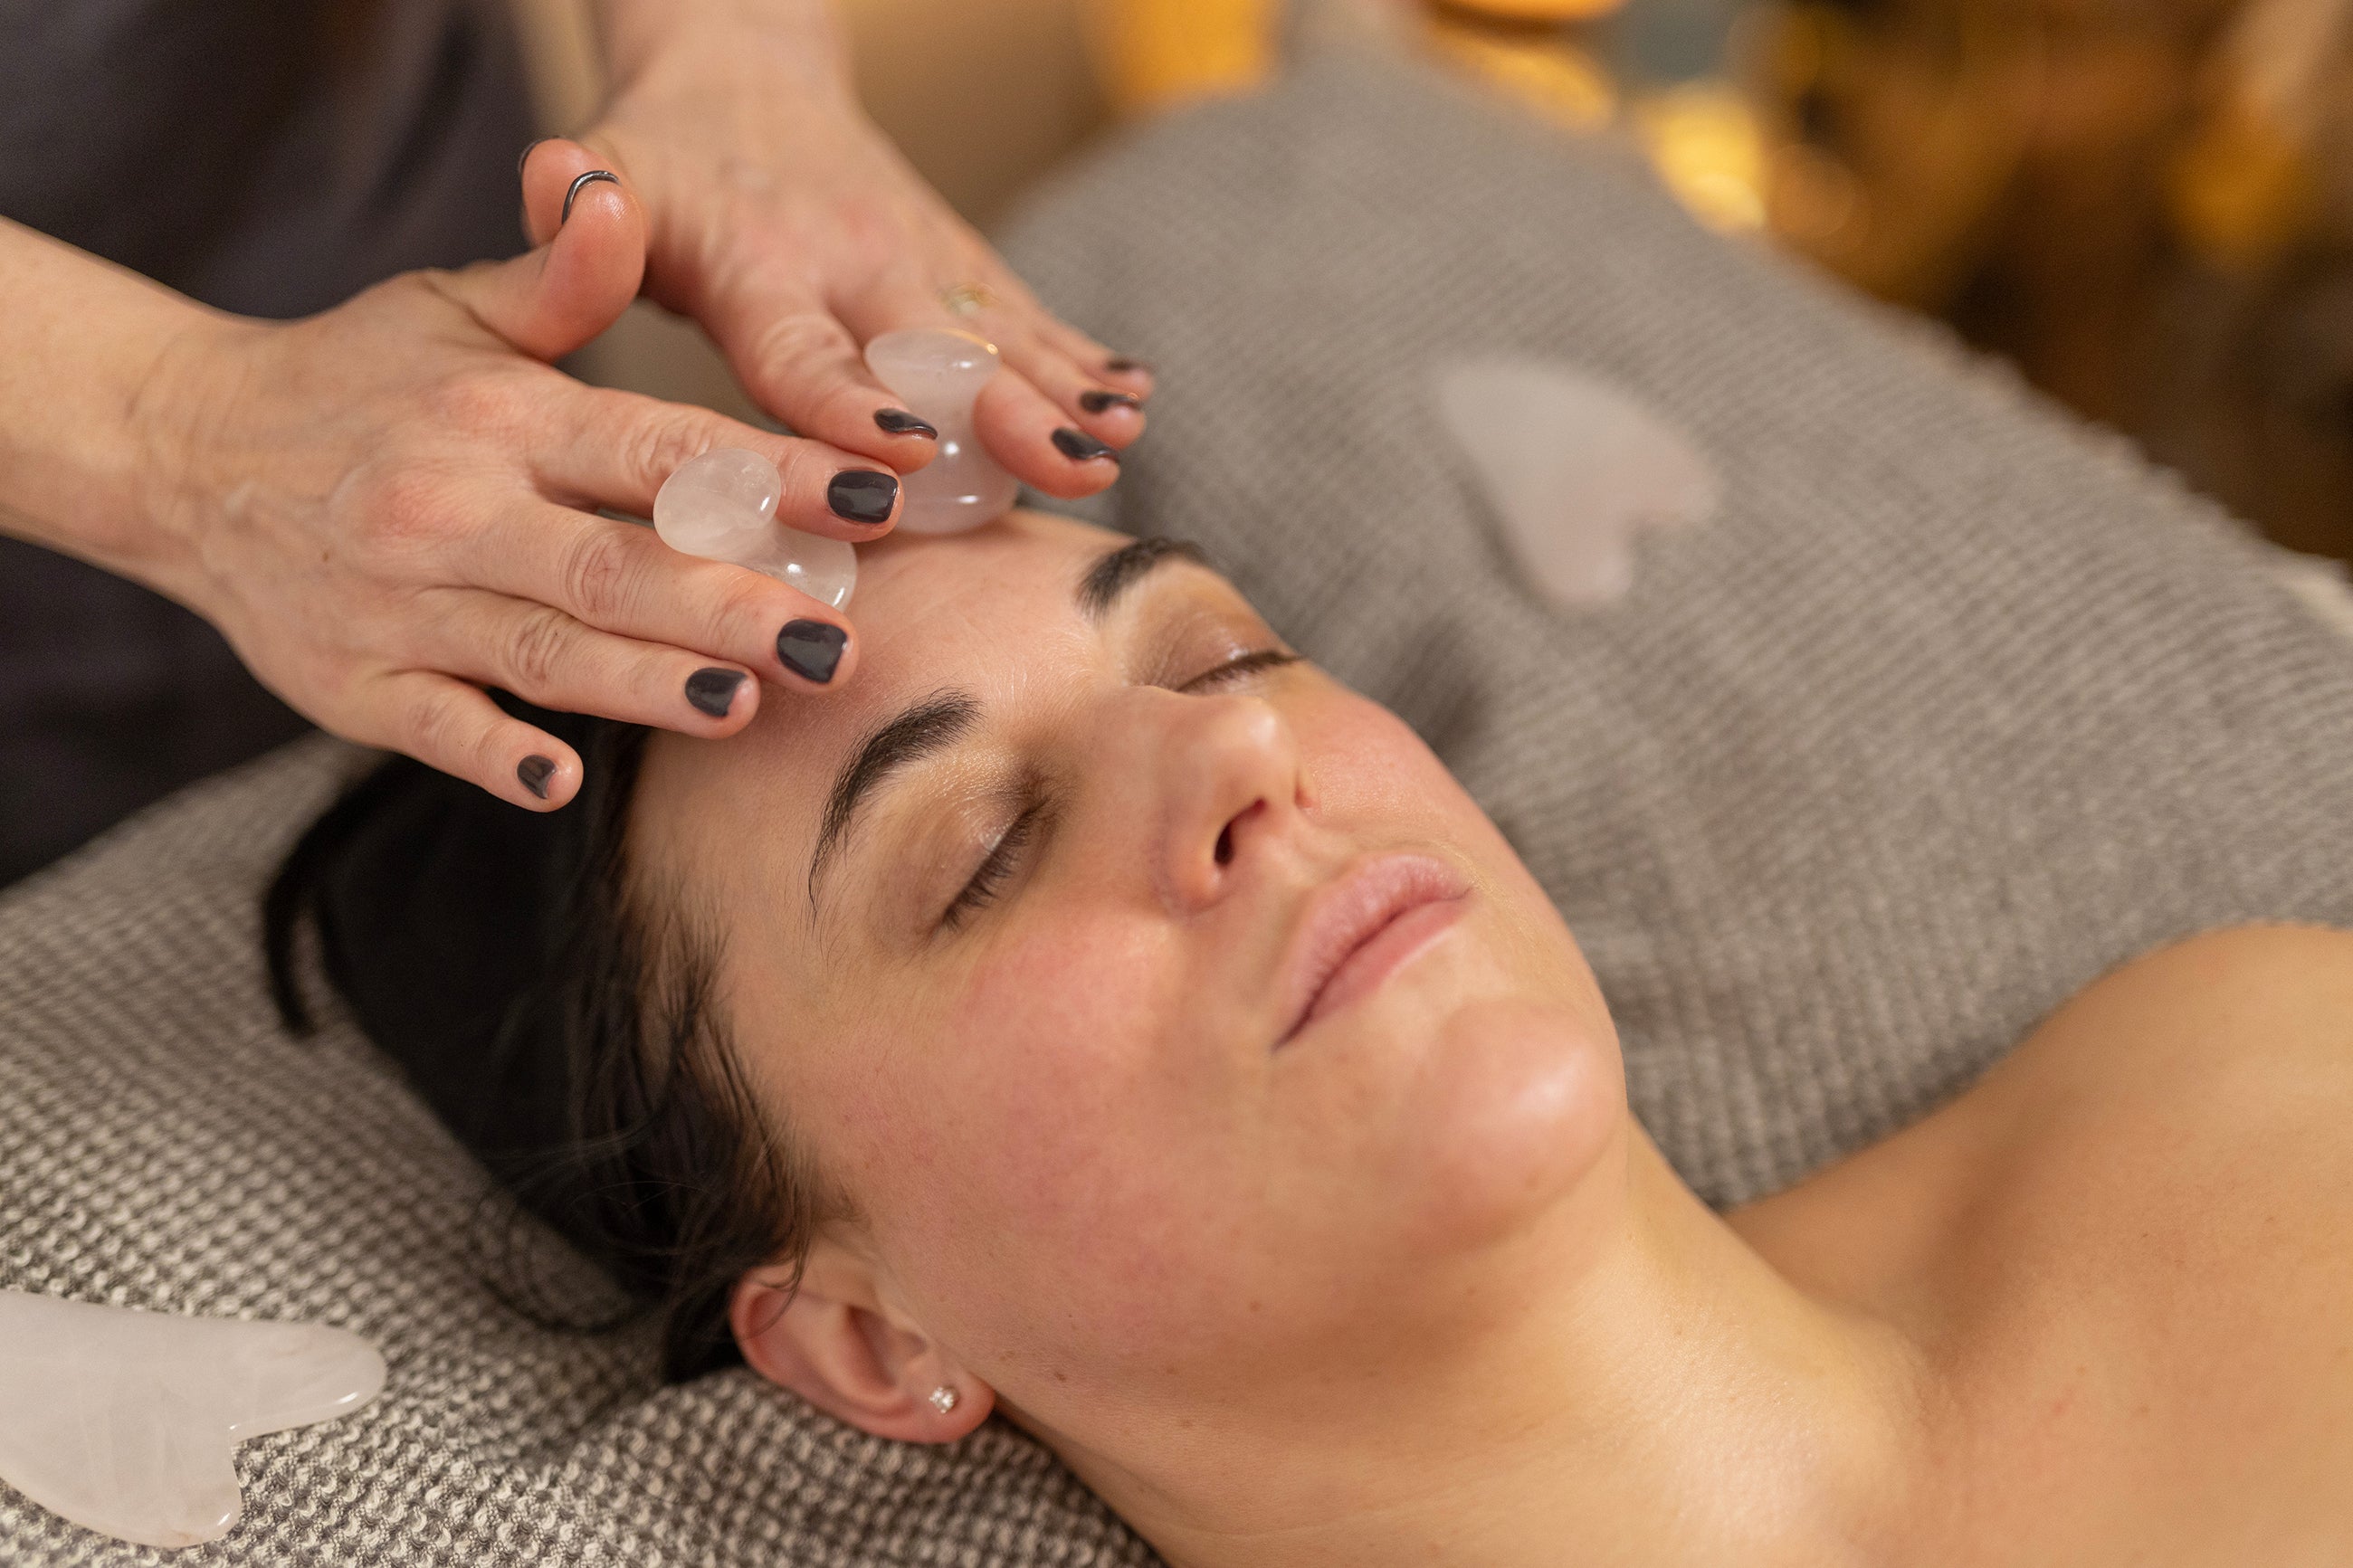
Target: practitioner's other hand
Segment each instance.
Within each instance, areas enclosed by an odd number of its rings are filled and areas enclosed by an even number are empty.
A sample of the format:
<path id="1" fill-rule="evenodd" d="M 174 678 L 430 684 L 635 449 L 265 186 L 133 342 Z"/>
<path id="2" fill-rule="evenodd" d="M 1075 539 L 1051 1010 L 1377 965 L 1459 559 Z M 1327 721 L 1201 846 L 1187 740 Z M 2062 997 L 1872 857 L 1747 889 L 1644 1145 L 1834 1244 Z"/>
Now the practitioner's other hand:
<path id="1" fill-rule="evenodd" d="M 980 438 L 1008 470 L 1039 491 L 1069 499 L 1098 492 L 1117 478 L 1116 452 L 1141 434 L 1151 374 L 1058 321 L 905 162 L 855 103 L 835 26 L 819 4 L 687 9 L 609 1 L 604 16 L 616 90 L 603 121 L 584 138 L 644 199 L 650 226 L 647 294 L 705 327 L 750 395 L 789 428 L 911 472 L 931 460 L 933 444 L 920 433 L 901 433 L 897 399 L 864 368 L 861 345 L 894 329 L 950 327 L 996 342 L 1005 365 L 975 410 Z"/>
<path id="2" fill-rule="evenodd" d="M 632 192 L 578 144 L 539 146 L 524 177 L 525 208 L 540 248 L 511 261 L 399 277 L 315 318 L 283 325 L 208 315 L 174 339 L 146 383 L 136 411 L 162 543 L 132 569 L 213 620 L 270 689 L 332 732 L 402 752 L 530 808 L 562 806 L 580 787 L 581 759 L 554 736 L 503 713 L 484 689 L 496 687 L 537 704 L 714 737 L 738 731 L 757 710 L 762 679 L 803 689 L 836 688 L 851 675 L 856 646 L 845 616 L 766 576 L 671 552 L 647 528 L 595 515 L 600 506 L 645 517 L 671 469 L 715 446 L 750 448 L 773 459 L 785 478 L 781 521 L 851 542 L 877 537 L 895 515 L 898 480 L 861 452 L 757 430 L 704 410 L 583 385 L 549 365 L 603 331 L 639 291 L 646 222 Z"/>

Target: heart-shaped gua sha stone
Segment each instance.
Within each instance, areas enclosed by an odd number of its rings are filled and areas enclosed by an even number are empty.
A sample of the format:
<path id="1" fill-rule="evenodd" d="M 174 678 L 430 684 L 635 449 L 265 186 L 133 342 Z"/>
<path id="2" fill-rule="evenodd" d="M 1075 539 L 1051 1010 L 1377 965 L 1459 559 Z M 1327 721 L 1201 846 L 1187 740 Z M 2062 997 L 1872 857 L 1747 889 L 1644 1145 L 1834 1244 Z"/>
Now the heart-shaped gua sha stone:
<path id="1" fill-rule="evenodd" d="M 1445 426 L 1472 461 L 1518 564 L 1539 591 L 1561 607 L 1589 608 L 1621 599 L 1633 586 L 1637 534 L 1645 528 L 1694 525 L 1713 516 L 1721 500 L 1721 482 L 1713 465 L 1683 430 L 1613 384 L 1563 362 L 1495 355 L 1459 362 L 1439 371 L 1436 395 Z"/>
<path id="2" fill-rule="evenodd" d="M 846 604 L 854 589 L 858 570 L 855 548 L 846 542 L 794 530 L 777 522 L 774 517 L 783 491 L 780 471 L 769 459 L 749 450 L 720 447 L 704 453 L 675 468 L 656 497 L 653 520 L 659 535 L 675 550 L 701 557 L 727 562 L 771 575 L 837 609 Z"/>
<path id="3" fill-rule="evenodd" d="M 386 1366 L 375 1348 L 354 1333 L 322 1325 L 183 1317 L 0 1290 L 0 1479 L 42 1506 L 79 1525 L 138 1544 L 176 1548 L 220 1538 L 236 1523 L 242 1507 L 232 1452 L 242 1440 L 343 1416 L 367 1404 L 383 1387 Z"/>
<path id="4" fill-rule="evenodd" d="M 913 413 L 938 429 L 937 454 L 928 465 L 906 477 L 898 531 L 914 535 L 962 532 L 1003 516 L 1018 498 L 1018 482 L 986 451 L 976 433 L 975 401 L 998 370 L 998 354 L 995 346 L 978 338 L 952 331 L 912 330 L 881 334 L 868 343 L 864 355 L 870 369 Z"/>

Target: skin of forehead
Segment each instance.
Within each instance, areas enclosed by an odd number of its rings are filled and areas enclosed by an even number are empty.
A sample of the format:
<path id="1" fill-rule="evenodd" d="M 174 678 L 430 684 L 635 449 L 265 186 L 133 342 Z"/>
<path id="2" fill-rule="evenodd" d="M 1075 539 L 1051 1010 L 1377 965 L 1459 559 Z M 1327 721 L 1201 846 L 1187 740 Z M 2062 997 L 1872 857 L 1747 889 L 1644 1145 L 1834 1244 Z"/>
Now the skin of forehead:
<path id="1" fill-rule="evenodd" d="M 773 845 L 782 834 L 803 858 L 814 839 L 819 805 L 842 762 L 873 728 L 919 700 L 945 689 L 969 689 L 986 702 L 1013 700 L 1050 671 L 1091 669 L 1107 645 L 1073 600 L 1074 586 L 1103 554 L 1129 542 L 1124 536 L 1045 513 L 1019 512 L 964 535 L 888 540 L 861 548 L 860 586 L 850 606 L 860 637 L 860 664 L 851 684 L 838 694 L 805 695 L 769 686 L 754 722 L 732 740 L 704 741 L 658 731 L 649 748 L 635 827 L 654 858 L 711 869 L 709 826 L 724 824 L 718 844 L 756 829 Z M 800 803 L 786 819 L 775 808 L 786 799 Z"/>
<path id="2" fill-rule="evenodd" d="M 1029 681 L 1044 671 L 1092 666 L 1103 642 L 1073 601 L 1076 584 L 1102 555 L 1128 542 L 1126 537 L 1047 514 L 1019 512 L 964 536 L 892 539 L 861 550 L 861 587 L 852 608 L 861 638 L 860 668 L 851 688 L 819 697 L 772 689 L 744 737 L 823 754 L 828 782 L 853 742 L 918 700 L 945 689 L 968 689 L 986 703 L 1013 696 L 1005 677 Z"/>

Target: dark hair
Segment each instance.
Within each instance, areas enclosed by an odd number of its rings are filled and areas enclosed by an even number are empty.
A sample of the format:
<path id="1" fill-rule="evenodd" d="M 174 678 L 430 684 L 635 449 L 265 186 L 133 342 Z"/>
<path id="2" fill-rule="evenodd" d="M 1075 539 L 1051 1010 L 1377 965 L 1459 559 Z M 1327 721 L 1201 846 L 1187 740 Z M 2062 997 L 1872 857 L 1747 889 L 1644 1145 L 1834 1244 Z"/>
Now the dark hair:
<path id="1" fill-rule="evenodd" d="M 658 889 L 630 863 L 628 821 L 648 732 L 636 727 L 509 706 L 579 750 L 586 779 L 574 804 L 551 815 L 527 813 L 404 757 L 386 761 L 312 824 L 283 864 L 265 900 L 265 940 L 273 994 L 290 1029 L 311 1028 L 294 952 L 305 917 L 315 926 L 325 973 L 369 1037 L 399 1063 L 422 1098 L 524 1208 L 548 1221 L 660 1321 L 665 1373 L 680 1381 L 737 1359 L 726 1316 L 729 1290 L 746 1269 L 801 1257 L 828 1208 L 773 1119 L 762 1117 L 733 1052 L 713 992 L 722 939 L 676 889 Z"/>

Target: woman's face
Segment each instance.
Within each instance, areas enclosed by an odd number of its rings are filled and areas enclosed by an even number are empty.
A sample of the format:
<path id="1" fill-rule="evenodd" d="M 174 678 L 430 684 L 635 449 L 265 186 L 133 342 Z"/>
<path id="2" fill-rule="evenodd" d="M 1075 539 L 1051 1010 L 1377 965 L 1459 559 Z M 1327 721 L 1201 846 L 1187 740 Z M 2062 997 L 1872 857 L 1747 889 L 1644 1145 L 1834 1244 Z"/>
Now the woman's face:
<path id="1" fill-rule="evenodd" d="M 1231 1402 L 1310 1398 L 1302 1381 L 1352 1357 L 1385 1366 L 1475 1306 L 1492 1265 L 1577 1185 L 1624 1122 L 1615 1039 L 1588 972 L 1550 904 L 1491 825 L 1408 728 L 1288 652 L 1231 586 L 1198 563 L 1058 519 L 1021 513 L 969 535 L 868 547 L 856 604 L 864 653 L 853 685 L 822 700 L 769 692 L 752 729 L 720 743 L 660 735 L 649 756 L 633 828 L 639 863 L 722 934 L 722 1001 L 755 1093 L 814 1166 L 857 1206 L 854 1244 L 906 1312 L 1034 1426 L 1067 1432 Z"/>

